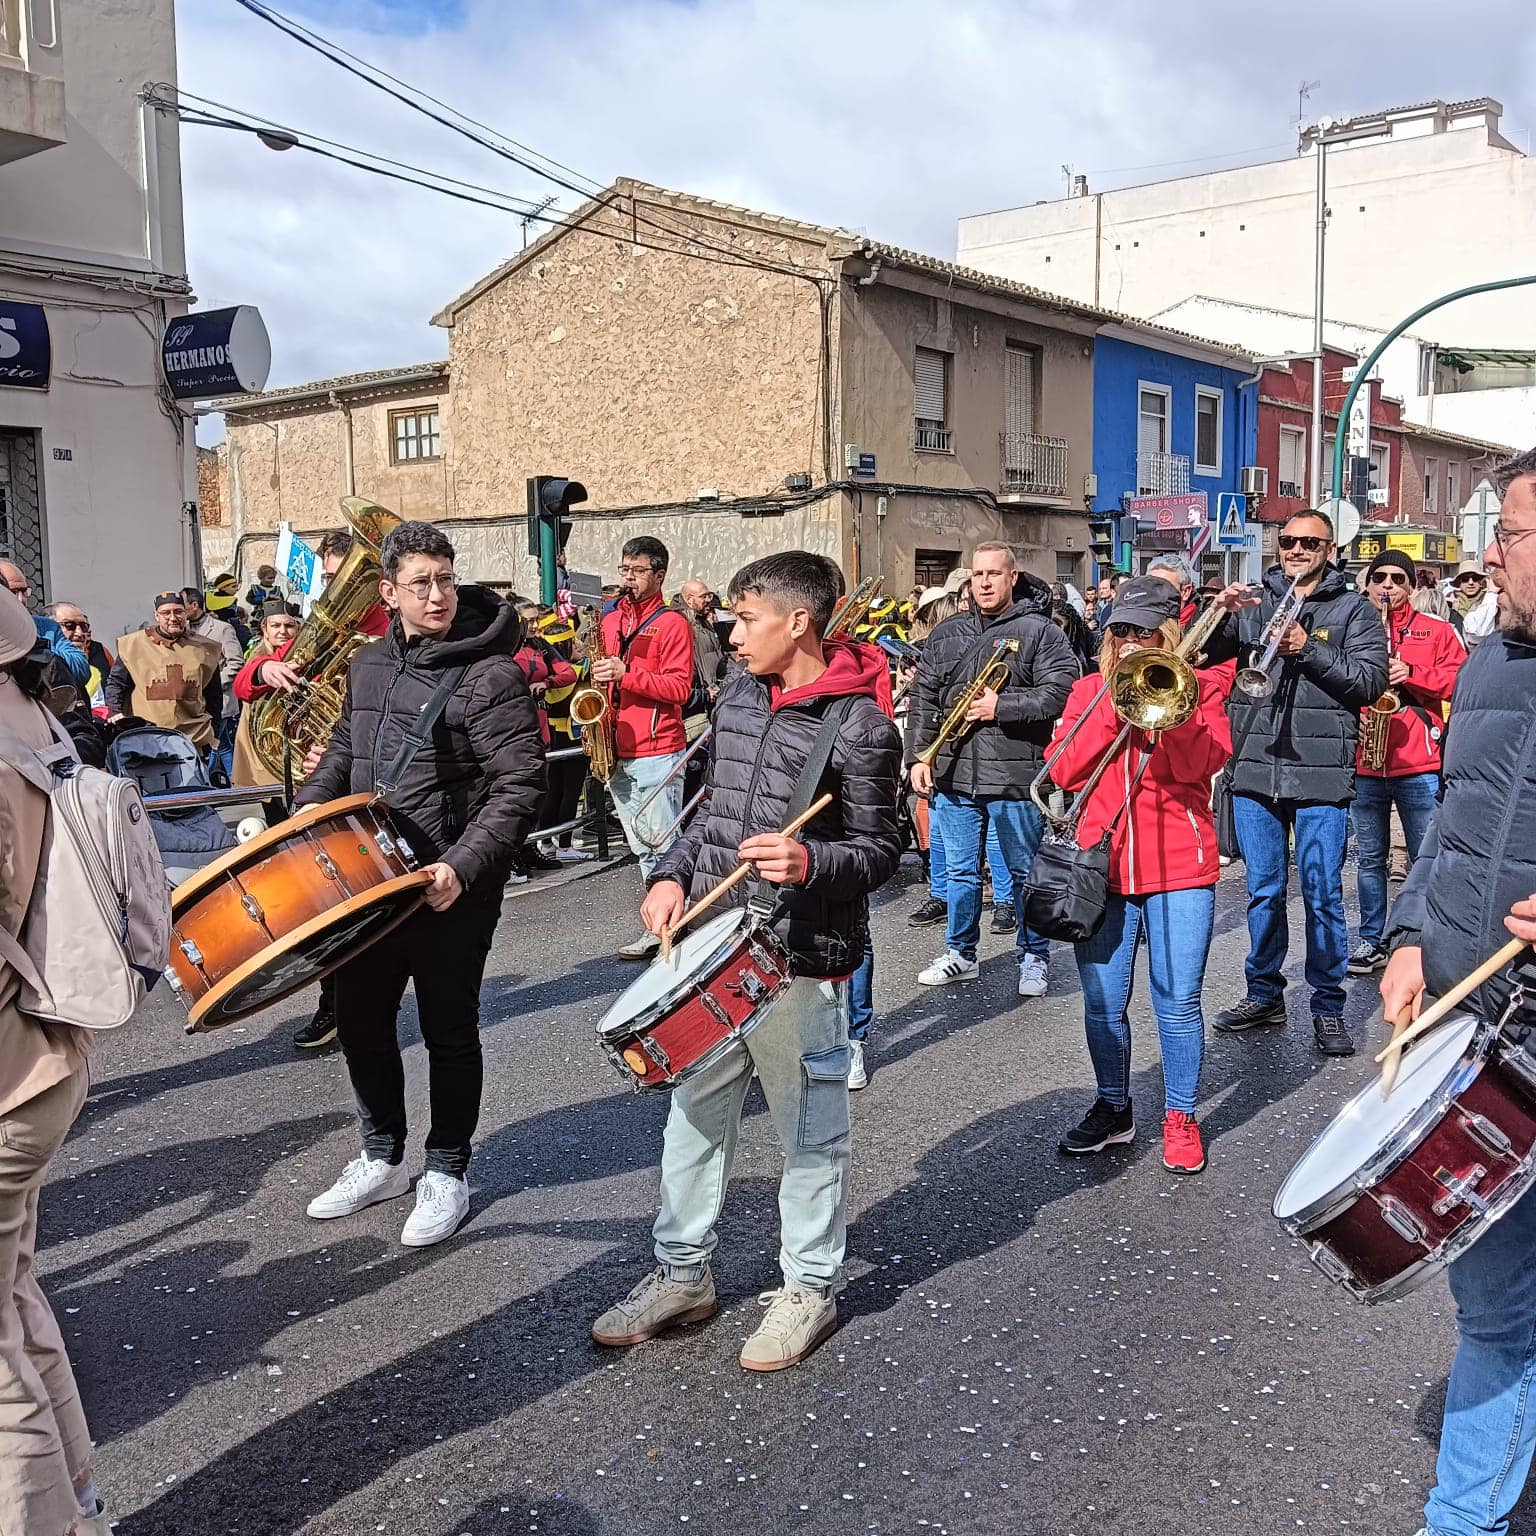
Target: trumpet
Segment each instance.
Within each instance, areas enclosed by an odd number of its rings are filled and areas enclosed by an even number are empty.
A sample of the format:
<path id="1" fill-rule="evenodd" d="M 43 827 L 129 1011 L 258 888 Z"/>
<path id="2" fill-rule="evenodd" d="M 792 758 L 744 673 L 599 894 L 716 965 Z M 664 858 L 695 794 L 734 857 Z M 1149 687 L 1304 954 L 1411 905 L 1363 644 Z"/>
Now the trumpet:
<path id="1" fill-rule="evenodd" d="M 823 639 L 848 638 L 856 627 L 865 622 L 874 603 L 883 585 L 883 578 L 877 575 L 863 578 L 836 608 L 825 632 Z"/>
<path id="2" fill-rule="evenodd" d="M 966 718 L 970 709 L 983 692 L 1000 690 L 1010 679 L 1010 658 L 1020 651 L 1020 643 L 1017 638 L 1010 637 L 999 642 L 973 678 L 961 691 L 942 722 L 932 743 L 914 755 L 914 761 L 932 767 L 938 755 L 951 739 L 962 735 L 970 723 Z"/>
<path id="3" fill-rule="evenodd" d="M 1403 699 L 1397 691 L 1389 687 L 1360 714 L 1359 737 L 1362 760 L 1368 769 L 1379 772 L 1385 767 L 1391 718 L 1403 708 Z M 1390 618 L 1391 600 L 1389 596 L 1383 598 L 1381 606 L 1383 625 L 1387 632 L 1389 661 L 1396 655 Z"/>
<path id="4" fill-rule="evenodd" d="M 1297 592 L 1300 574 L 1292 582 L 1280 600 L 1261 636 L 1262 651 L 1254 664 L 1238 671 L 1235 678 L 1235 685 L 1251 698 L 1262 699 L 1269 697 L 1274 690 L 1275 680 L 1271 672 L 1281 641 L 1290 628 L 1298 619 L 1304 600 Z"/>
<path id="5" fill-rule="evenodd" d="M 1123 722 L 1122 728 L 1102 756 L 1076 798 L 1076 805 L 1081 807 L 1136 728 L 1148 733 L 1174 729 L 1188 721 L 1198 706 L 1200 687 L 1194 668 L 1212 634 L 1226 616 L 1226 610 L 1214 601 L 1190 626 L 1175 649 L 1143 648 L 1121 659 L 1105 679 L 1084 712 L 1049 755 L 1029 787 L 1032 801 L 1048 820 L 1059 825 L 1070 825 L 1075 817 L 1054 812 L 1042 792 L 1052 768 L 1107 693 L 1116 716 Z"/>

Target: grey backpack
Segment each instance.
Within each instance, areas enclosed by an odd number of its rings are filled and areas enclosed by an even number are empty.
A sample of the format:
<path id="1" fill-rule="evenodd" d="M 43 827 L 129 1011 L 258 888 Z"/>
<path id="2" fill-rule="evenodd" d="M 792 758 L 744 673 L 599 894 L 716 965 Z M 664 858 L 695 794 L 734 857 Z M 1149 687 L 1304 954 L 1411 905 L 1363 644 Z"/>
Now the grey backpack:
<path id="1" fill-rule="evenodd" d="M 0 927 L 0 954 L 23 980 L 17 1004 L 23 1013 L 40 1021 L 96 1029 L 116 1028 L 129 1020 L 167 965 L 171 930 L 169 891 L 162 859 L 136 784 L 79 763 L 71 743 L 49 716 L 55 744 L 38 750 L 0 725 L 0 758 L 50 798 L 35 886 L 17 940 Z"/>

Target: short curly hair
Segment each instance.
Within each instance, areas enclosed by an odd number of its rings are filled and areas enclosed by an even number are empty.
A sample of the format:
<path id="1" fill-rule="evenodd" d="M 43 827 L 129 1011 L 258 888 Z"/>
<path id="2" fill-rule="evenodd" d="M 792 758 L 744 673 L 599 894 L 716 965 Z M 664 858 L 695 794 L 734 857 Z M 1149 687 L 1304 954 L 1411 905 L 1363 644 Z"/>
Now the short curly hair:
<path id="1" fill-rule="evenodd" d="M 447 537 L 433 524 L 423 521 L 406 521 L 401 523 L 386 536 L 381 551 L 381 568 L 385 580 L 394 581 L 401 561 L 411 555 L 424 555 L 454 561 L 456 552 Z"/>

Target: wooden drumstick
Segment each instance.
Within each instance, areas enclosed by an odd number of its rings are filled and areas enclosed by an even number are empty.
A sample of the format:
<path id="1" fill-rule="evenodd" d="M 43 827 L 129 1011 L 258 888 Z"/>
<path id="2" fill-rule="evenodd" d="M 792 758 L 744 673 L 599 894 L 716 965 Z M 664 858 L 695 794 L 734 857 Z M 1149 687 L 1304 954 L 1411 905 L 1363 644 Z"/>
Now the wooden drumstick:
<path id="1" fill-rule="evenodd" d="M 687 908 L 676 921 L 663 930 L 660 936 L 660 956 L 663 960 L 670 958 L 672 940 L 677 933 L 720 897 L 741 882 L 752 869 L 750 862 L 743 862 L 696 902 Z M 832 803 L 833 795 L 827 792 L 813 802 L 806 810 L 781 829 L 779 835 L 791 837 Z"/>
<path id="2" fill-rule="evenodd" d="M 1438 999 L 1410 1025 L 1394 1037 L 1391 1043 L 1373 1058 L 1378 1064 L 1414 1039 L 1424 1034 L 1436 1024 L 1457 1004 L 1520 954 L 1527 947 L 1526 940 L 1517 938 L 1511 940 Z"/>
<path id="3" fill-rule="evenodd" d="M 1389 1097 L 1400 1070 L 1403 1049 L 1401 1037 L 1412 1021 L 1411 1004 L 1405 1006 L 1392 1022 L 1392 1037 L 1385 1052 L 1381 1072 L 1381 1094 L 1384 1099 Z"/>

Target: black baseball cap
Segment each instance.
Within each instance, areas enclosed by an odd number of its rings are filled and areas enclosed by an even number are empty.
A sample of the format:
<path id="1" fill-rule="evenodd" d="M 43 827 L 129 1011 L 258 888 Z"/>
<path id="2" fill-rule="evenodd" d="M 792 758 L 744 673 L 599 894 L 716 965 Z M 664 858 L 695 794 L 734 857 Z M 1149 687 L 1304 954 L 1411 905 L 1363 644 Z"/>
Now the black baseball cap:
<path id="1" fill-rule="evenodd" d="M 1178 620 L 1182 602 L 1178 589 L 1160 577 L 1143 575 L 1132 579 L 1121 587 L 1115 597 L 1107 624 L 1127 623 L 1154 630 L 1170 619 Z"/>

